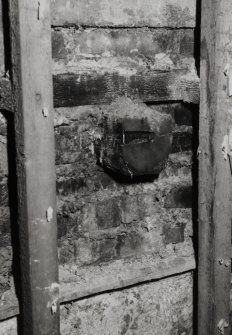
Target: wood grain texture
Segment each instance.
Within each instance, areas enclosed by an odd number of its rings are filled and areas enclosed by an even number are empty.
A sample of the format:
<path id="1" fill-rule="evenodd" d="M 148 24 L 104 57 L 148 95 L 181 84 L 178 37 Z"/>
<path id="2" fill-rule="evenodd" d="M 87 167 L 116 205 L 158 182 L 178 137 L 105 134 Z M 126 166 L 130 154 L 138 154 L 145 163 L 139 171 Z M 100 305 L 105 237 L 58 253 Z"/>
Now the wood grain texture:
<path id="1" fill-rule="evenodd" d="M 137 26 L 162 27 L 194 27 L 195 25 L 196 1 L 192 0 L 154 0 L 119 0 L 115 1 L 111 0 L 100 0 L 96 1 L 86 0 L 71 0 L 67 2 L 66 0 L 52 0 L 52 24 L 56 26 L 71 25 L 98 26 L 111 26 L 132 27 Z"/>
<path id="2" fill-rule="evenodd" d="M 127 259 L 103 265 L 101 267 L 91 266 L 79 268 L 78 266 L 72 264 L 60 267 L 60 303 L 65 303 L 108 291 L 125 288 L 132 285 L 139 284 L 152 280 L 156 280 L 185 272 L 194 270 L 196 265 L 193 256 L 183 257 L 174 257 L 157 262 L 152 256 L 148 254 L 136 259 Z M 12 291 L 8 293 L 8 298 L 10 302 L 0 307 L 0 320 L 12 317 L 19 314 L 19 308 L 15 294 Z"/>
<path id="3" fill-rule="evenodd" d="M 69 107 L 81 105 L 102 104 L 110 103 L 120 96 L 126 96 L 135 100 L 141 100 L 145 102 L 156 101 L 181 100 L 187 102 L 198 103 L 199 99 L 199 80 L 196 75 L 185 71 L 177 71 L 163 72 L 150 71 L 128 75 L 121 75 L 119 72 L 99 74 L 95 72 L 91 73 L 70 73 L 58 74 L 54 76 L 54 103 L 55 107 Z"/>
<path id="4" fill-rule="evenodd" d="M 232 125 L 232 119 L 230 111 L 232 105 L 231 100 L 227 95 L 227 80 L 224 74 L 225 66 L 231 63 L 231 44 L 232 36 L 230 28 L 232 24 L 232 5 L 230 1 L 217 2 L 210 0 L 202 1 L 201 52 L 201 86 L 200 121 L 199 188 L 199 255 L 198 259 L 199 265 L 198 271 L 199 275 L 198 283 L 199 287 L 198 302 L 198 335 L 230 334 L 232 328 L 229 324 L 230 306 L 231 244 L 231 224 L 232 210 L 231 206 L 232 200 L 231 169 L 228 156 L 225 160 L 221 149 L 224 136 L 227 135 Z M 219 331 L 218 326 L 221 319 L 228 323 L 228 327 Z"/>
<path id="5" fill-rule="evenodd" d="M 55 335 L 59 334 L 58 276 L 56 210 L 55 179 L 55 160 L 53 114 L 53 102 L 51 64 L 51 39 L 50 16 L 50 2 L 46 0 L 40 0 L 38 8 L 38 2 L 33 2 L 29 0 L 13 0 L 10 2 L 12 50 L 14 107 L 15 113 L 15 123 L 18 190 L 18 221 L 20 233 L 20 250 L 22 293 L 23 334 L 33 335 L 38 334 L 48 334 Z M 52 305 L 56 310 L 53 314 Z"/>
<path id="6" fill-rule="evenodd" d="M 53 31 L 52 43 L 53 47 L 53 67 L 55 92 L 55 106 L 71 106 L 87 104 L 98 104 L 110 102 L 120 95 L 126 95 L 148 101 L 181 100 L 198 103 L 198 79 L 195 74 L 190 72 L 194 68 L 193 47 L 193 30 L 162 30 L 154 31 L 145 29 L 125 30 L 95 29 L 89 29 L 82 31 L 66 29 L 59 31 Z M 0 108 L 12 110 L 10 82 L 3 78 L 0 82 Z M 189 69 L 189 73 L 185 72 L 181 73 L 175 70 L 186 70 Z M 183 73 L 184 77 L 180 78 Z"/>
<path id="7" fill-rule="evenodd" d="M 53 31 L 53 63 L 54 85 L 54 102 L 56 107 L 68 107 L 82 105 L 110 103 L 119 96 L 126 96 L 144 101 L 182 100 L 188 102 L 198 103 L 198 79 L 195 72 L 194 51 L 194 34 L 193 30 L 175 30 L 160 29 L 156 30 L 146 29 L 90 29 L 80 30 L 72 28 L 70 29 L 61 29 Z"/>
<path id="8" fill-rule="evenodd" d="M 110 103 L 118 97 L 127 95 L 129 97 L 142 100 L 146 102 L 151 101 L 158 101 L 179 100 L 196 104 L 199 102 L 199 78 L 194 74 L 183 71 L 173 71 L 161 73 L 155 71 L 145 76 L 141 74 L 136 74 L 128 77 L 115 73 L 107 73 L 103 74 L 91 73 L 78 74 L 72 73 L 66 73 L 53 76 L 54 94 L 54 103 L 55 107 L 71 107 L 80 105 L 103 104 Z M 11 81 L 3 77 L 0 81 L 0 109 L 2 109 L 14 112 L 12 96 Z"/>
<path id="9" fill-rule="evenodd" d="M 72 270 L 63 268 L 63 271 L 69 271 L 70 281 L 62 285 L 60 291 L 60 298 L 62 302 L 72 301 L 78 299 L 102 292 L 123 288 L 148 281 L 161 279 L 172 275 L 194 270 L 195 268 L 195 262 L 194 257 L 176 257 L 160 261 L 152 261 L 152 256 L 147 255 L 132 261 L 130 259 L 118 261 L 116 264 L 110 264 L 103 266 L 100 268 L 93 267 L 89 269 L 83 269 L 82 273 L 75 272 L 75 266 Z M 70 273 L 77 273 L 77 276 L 73 275 L 72 280 L 71 279 Z M 61 276 L 66 274 L 61 272 Z"/>

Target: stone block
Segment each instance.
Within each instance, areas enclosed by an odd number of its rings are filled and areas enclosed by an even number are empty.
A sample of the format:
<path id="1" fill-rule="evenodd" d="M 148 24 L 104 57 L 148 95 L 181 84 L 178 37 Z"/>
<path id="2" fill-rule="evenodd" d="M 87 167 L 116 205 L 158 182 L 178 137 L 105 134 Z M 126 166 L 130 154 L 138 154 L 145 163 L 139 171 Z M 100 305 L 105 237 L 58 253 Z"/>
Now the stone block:
<path id="1" fill-rule="evenodd" d="M 192 151 L 193 149 L 193 136 L 191 132 L 192 131 L 187 130 L 181 131 L 181 130 L 174 133 L 173 134 L 172 153 L 182 152 L 187 151 Z"/>
<path id="2" fill-rule="evenodd" d="M 9 207 L 3 206 L 1 206 L 0 209 L 0 247 L 6 246 L 10 246 L 11 244 L 11 230 L 10 215 L 10 211 Z"/>
<path id="3" fill-rule="evenodd" d="M 6 138 L 7 134 L 7 121 L 5 116 L 4 116 L 5 114 L 1 112 L 1 109 L 0 111 L 0 134 L 1 136 L 5 136 Z"/>
<path id="4" fill-rule="evenodd" d="M 139 205 L 137 196 L 133 196 L 127 197 L 129 196 L 123 196 L 121 199 L 121 206 L 120 204 L 121 210 L 121 220 L 123 224 L 129 224 L 133 222 L 133 221 L 137 221 L 140 217 L 139 209 L 138 207 Z"/>
<path id="5" fill-rule="evenodd" d="M 83 232 L 83 231 L 87 231 L 89 232 L 98 230 L 97 219 L 97 207 L 95 203 L 89 202 L 84 205 L 83 206 L 80 211 L 79 230 Z"/>
<path id="6" fill-rule="evenodd" d="M 119 235 L 118 234 L 117 241 L 117 246 L 116 244 L 117 254 L 118 258 L 121 258 L 134 256 L 138 256 L 141 254 L 144 244 L 144 237 L 140 230 L 132 230 L 127 233 Z"/>
<path id="7" fill-rule="evenodd" d="M 173 227 L 169 226 L 171 225 L 165 224 L 163 228 L 164 242 L 166 244 L 175 244 L 179 243 L 184 242 L 184 232 L 186 224 L 184 223 L 180 223 Z"/>
<path id="8" fill-rule="evenodd" d="M 74 242 L 75 248 L 75 263 L 81 266 L 85 266 L 93 264 L 99 264 L 105 262 L 111 261 L 117 258 L 117 254 L 116 247 L 117 241 L 116 237 L 106 236 L 99 239 L 95 238 L 96 239 L 87 237 L 81 237 Z"/>
<path id="9" fill-rule="evenodd" d="M 13 256 L 11 247 L 0 247 L 0 267 L 1 271 L 0 276 L 0 296 L 6 290 L 9 288 L 10 284 L 10 277 L 12 274 L 12 258 Z"/>
<path id="10" fill-rule="evenodd" d="M 174 118 L 177 125 L 180 126 L 184 125 L 187 126 L 192 126 L 193 122 L 193 115 L 194 111 L 196 114 L 198 111 L 196 106 L 188 104 L 189 105 L 181 104 L 177 104 L 174 109 Z"/>
<path id="11" fill-rule="evenodd" d="M 192 206 L 192 186 L 190 185 L 178 185 L 180 186 L 175 186 L 167 195 L 165 199 L 164 206 L 166 208 L 191 208 Z"/>
<path id="12" fill-rule="evenodd" d="M 7 206 L 8 204 L 8 190 L 7 181 L 6 179 L 2 181 L 0 181 L 0 206 Z"/>
<path id="13" fill-rule="evenodd" d="M 5 176 L 8 175 L 8 165 L 7 148 L 7 142 L 6 137 L 2 136 L 0 136 L 0 155 L 1 159 L 0 160 L 0 174 L 1 176 Z"/>
<path id="14" fill-rule="evenodd" d="M 57 180 L 56 186 L 57 194 L 66 196 L 71 194 L 75 194 L 77 192 L 81 189 L 85 187 L 86 187 L 86 180 L 83 178 L 74 178 L 70 177 L 72 178 L 63 178 L 59 180 Z M 73 167 L 74 169 L 76 168 L 74 167 Z"/>
<path id="15" fill-rule="evenodd" d="M 77 134 L 77 129 L 74 127 L 63 126 L 56 130 L 55 134 L 56 158 L 56 164 L 65 164 L 72 163 L 76 161 L 80 158 L 80 150 L 77 150 L 77 148 L 80 148 L 80 138 Z"/>
<path id="16" fill-rule="evenodd" d="M 96 215 L 97 219 L 97 224 L 100 230 L 101 229 L 105 229 L 120 226 L 121 222 L 121 216 L 119 204 L 119 198 L 114 198 L 112 199 L 108 199 L 97 204 L 97 211 Z"/>

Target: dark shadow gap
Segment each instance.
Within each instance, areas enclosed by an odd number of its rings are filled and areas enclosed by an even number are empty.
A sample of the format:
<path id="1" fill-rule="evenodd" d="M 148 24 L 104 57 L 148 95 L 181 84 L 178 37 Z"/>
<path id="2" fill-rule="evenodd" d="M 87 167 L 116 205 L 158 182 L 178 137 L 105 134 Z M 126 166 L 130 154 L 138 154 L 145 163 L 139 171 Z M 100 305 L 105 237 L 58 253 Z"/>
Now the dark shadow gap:
<path id="1" fill-rule="evenodd" d="M 17 196 L 16 157 L 15 135 L 14 124 L 14 114 L 6 111 L 1 111 L 7 122 L 7 145 L 8 167 L 8 193 L 10 213 L 11 237 L 11 244 L 13 253 L 12 266 L 12 273 L 17 297 L 20 305 L 21 299 L 21 284 L 20 255 L 19 232 L 18 220 L 17 219 L 18 215 Z M 19 316 L 18 321 L 18 334 L 21 335 L 21 320 Z"/>
<path id="2" fill-rule="evenodd" d="M 13 254 L 12 265 L 12 272 L 15 288 L 17 298 L 18 298 L 20 311 L 22 309 L 21 302 L 21 280 L 20 257 L 19 232 L 18 222 L 17 189 L 16 157 L 16 144 L 15 137 L 14 118 L 14 114 L 6 111 L 1 111 L 7 121 L 7 143 L 8 165 L 8 188 L 9 200 L 10 214 L 11 236 L 11 242 Z M 12 72 L 11 42 L 10 11 L 10 0 L 0 0 L 2 5 L 3 38 L 4 40 L 4 51 L 5 73 L 11 76 Z M 22 334 L 22 323 L 20 315 L 17 319 L 18 327 L 18 335 Z"/>
<path id="3" fill-rule="evenodd" d="M 192 211 L 193 223 L 193 229 L 194 241 L 193 239 L 195 253 L 196 263 L 196 270 L 193 275 L 193 334 L 198 334 L 198 269 L 198 208 L 198 185 L 199 169 L 198 158 L 199 136 L 199 105 L 198 110 L 194 113 L 193 118 L 193 165 L 192 169 L 193 187 L 193 207 Z M 194 55 L 196 68 L 198 76 L 200 77 L 200 71 L 201 49 L 201 10 L 202 0 L 196 0 L 196 25 L 194 37 Z"/>
<path id="4" fill-rule="evenodd" d="M 201 0 L 196 0 L 196 25 L 194 33 L 194 52 L 195 64 L 198 76 L 200 76 L 200 57 L 201 39 Z"/>
<path id="5" fill-rule="evenodd" d="M 99 162 L 96 164 L 98 165 L 100 170 L 103 172 L 103 171 L 108 174 L 108 176 L 112 178 L 116 183 L 123 185 L 133 185 L 143 183 L 150 183 L 155 182 L 153 181 L 159 177 L 156 175 L 148 175 L 134 176 L 132 177 L 121 174 L 120 171 L 113 171 L 105 167 L 103 168 Z"/>
<path id="6" fill-rule="evenodd" d="M 10 26 L 9 7 L 9 1 L 5 0 L 1 0 L 0 1 L 2 1 L 2 17 L 3 27 L 4 49 L 5 73 L 10 72 L 12 68 L 11 53 L 11 49 L 10 30 Z"/>
<path id="7" fill-rule="evenodd" d="M 193 194 L 192 195 L 193 202 L 192 203 L 192 210 L 193 232 L 193 245 L 195 253 L 196 264 L 196 270 L 198 264 L 198 177 L 199 173 L 198 162 L 198 158 L 199 136 L 199 106 L 196 106 L 196 109 L 192 116 L 192 125 L 193 129 L 192 146 L 193 150 L 192 167 L 192 181 L 193 185 L 192 190 Z M 193 334 L 197 334 L 198 310 L 197 312 L 198 300 L 198 274 L 197 269 L 193 274 Z"/>

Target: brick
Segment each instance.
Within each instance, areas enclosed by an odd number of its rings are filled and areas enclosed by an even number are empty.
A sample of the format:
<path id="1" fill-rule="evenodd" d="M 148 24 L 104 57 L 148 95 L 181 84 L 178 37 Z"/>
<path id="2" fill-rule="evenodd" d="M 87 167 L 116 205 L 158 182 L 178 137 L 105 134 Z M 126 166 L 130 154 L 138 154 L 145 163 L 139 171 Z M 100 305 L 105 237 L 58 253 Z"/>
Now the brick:
<path id="1" fill-rule="evenodd" d="M 64 58 L 67 56 L 68 52 L 68 51 L 65 47 L 65 43 L 63 34 L 62 34 L 58 31 L 53 31 L 52 36 L 52 58 L 56 58 L 61 59 L 59 58 Z"/>
<path id="2" fill-rule="evenodd" d="M 117 256 L 116 242 L 117 241 L 110 238 L 107 238 L 107 239 L 99 241 L 98 242 L 95 247 L 96 248 L 92 248 L 92 253 L 100 255 L 97 261 L 97 263 L 109 262 L 117 258 L 118 254 Z"/>
<path id="3" fill-rule="evenodd" d="M 187 57 L 191 57 L 194 53 L 194 42 L 189 33 L 185 33 L 180 40 L 180 54 L 181 54 Z"/>
<path id="4" fill-rule="evenodd" d="M 70 241 L 70 239 L 65 239 L 61 241 L 58 241 L 58 248 L 59 246 L 58 252 L 59 264 L 66 264 L 71 263 L 75 261 L 76 250 L 75 245 L 75 241 Z"/>
<path id="5" fill-rule="evenodd" d="M 96 207 L 97 207 L 95 203 L 89 202 L 88 202 L 81 208 L 80 215 L 80 222 L 79 227 L 80 231 L 87 231 L 89 232 L 98 230 L 97 219 Z"/>
<path id="6" fill-rule="evenodd" d="M 175 244 L 179 243 L 184 242 L 184 232 L 186 224 L 184 223 L 180 223 L 175 226 L 176 227 L 171 227 L 167 224 L 165 224 L 163 228 L 164 242 L 166 244 Z"/>
<path id="7" fill-rule="evenodd" d="M 120 208 L 119 205 L 119 198 L 115 198 L 113 199 L 109 199 L 100 203 L 97 204 L 97 211 L 96 216 L 97 220 L 97 224 L 100 229 L 105 229 L 120 226 L 121 222 Z"/>
<path id="8" fill-rule="evenodd" d="M 117 246 L 116 246 L 118 258 L 119 257 L 121 258 L 130 256 L 139 255 L 141 252 L 144 240 L 144 238 L 141 232 L 137 231 L 133 230 L 135 231 L 131 231 L 126 234 L 119 235 L 117 238 Z"/>
<path id="9" fill-rule="evenodd" d="M 80 138 L 79 136 L 75 134 L 75 128 L 69 127 L 61 127 L 55 132 L 56 156 L 56 164 L 63 164 L 72 163 L 76 161 L 80 158 L 80 150 L 79 152 L 80 144 Z"/>
<path id="10" fill-rule="evenodd" d="M 8 191 L 7 180 L 3 180 L 5 181 L 0 182 L 0 206 L 4 206 L 8 205 Z"/>
<path id="11" fill-rule="evenodd" d="M 4 136 L 4 141 L 0 142 L 0 158 L 1 156 L 0 163 L 0 175 L 6 176 L 8 173 L 8 165 L 7 148 L 6 139 Z"/>
<path id="12" fill-rule="evenodd" d="M 10 289 L 10 282 L 8 277 L 0 275 L 0 294 L 2 294 L 6 291 Z"/>
<path id="13" fill-rule="evenodd" d="M 3 206 L 1 206 L 0 209 L 0 247 L 6 246 L 10 246 L 11 244 L 11 226 L 10 215 L 10 211 L 9 207 Z"/>
<path id="14" fill-rule="evenodd" d="M 192 126 L 192 112 L 191 108 L 187 107 L 183 104 L 178 104 L 180 105 L 176 105 L 174 111 L 174 117 L 176 124 L 180 126 L 184 125 L 188 126 Z"/>
<path id="15" fill-rule="evenodd" d="M 192 208 L 192 186 L 188 185 L 185 186 L 181 185 L 179 186 L 175 186 L 168 194 L 165 199 L 164 203 L 164 207 L 167 208 Z"/>
<path id="16" fill-rule="evenodd" d="M 129 224 L 139 219 L 140 218 L 139 209 L 138 197 L 136 196 L 135 196 L 127 197 L 129 196 L 125 196 L 121 198 L 121 203 L 120 208 L 121 206 L 121 217 L 122 223 L 127 224 Z"/>
<path id="17" fill-rule="evenodd" d="M 88 233 L 80 233 L 81 236 L 74 241 L 75 255 L 75 263 L 81 266 L 99 264 L 112 261 L 118 259 L 136 256 L 138 256 L 142 253 L 159 250 L 162 243 L 162 237 L 156 233 L 148 233 L 148 231 L 140 228 L 133 228 L 128 230 L 114 231 L 108 231 L 100 234 L 96 232 Z M 65 251 L 65 249 L 69 250 L 70 246 L 69 245 L 64 248 L 64 253 L 66 256 L 70 253 Z M 70 259 L 72 259 L 72 254 L 69 255 Z M 68 262 L 68 257 L 65 261 Z"/>
<path id="18" fill-rule="evenodd" d="M 74 242 L 75 244 L 75 261 L 77 265 L 84 266 L 94 264 L 99 264 L 103 262 L 107 262 L 116 259 L 117 255 L 115 247 L 116 245 L 116 239 L 108 237 L 109 238 L 103 238 L 99 240 L 86 237 L 80 238 Z"/>
<path id="19" fill-rule="evenodd" d="M 141 194 L 139 195 L 138 196 L 138 202 L 140 217 L 141 220 L 144 220 L 144 218 L 151 216 L 156 212 L 157 212 L 156 202 L 157 202 L 155 194 Z"/>
<path id="20" fill-rule="evenodd" d="M 96 191 L 97 190 L 101 189 L 99 188 L 106 189 L 110 189 L 115 183 L 112 177 L 103 170 L 102 171 L 98 171 L 96 168 L 95 173 L 95 175 L 96 177 L 94 181 Z"/>
<path id="21" fill-rule="evenodd" d="M 81 189 L 86 187 L 87 186 L 86 183 L 85 178 L 68 178 L 64 180 L 58 180 L 56 184 L 57 193 L 60 195 L 62 195 L 67 196 L 67 195 L 76 193 Z"/>
<path id="22" fill-rule="evenodd" d="M 174 133 L 173 133 L 172 152 L 173 153 L 188 151 L 192 151 L 193 149 L 193 137 L 191 132 L 189 131 L 182 131 L 184 132 L 179 131 Z"/>
<path id="23" fill-rule="evenodd" d="M 9 247 L 0 247 L 0 267 L 1 271 L 0 278 L 0 295 L 5 292 L 5 290 L 9 289 L 10 280 L 10 276 L 12 276 L 12 259 L 13 255 L 12 252 L 12 248 L 8 246 Z"/>
<path id="24" fill-rule="evenodd" d="M 0 134 L 1 136 L 5 136 L 6 138 L 7 134 L 7 119 L 6 121 L 5 113 L 1 111 L 0 112 Z"/>
<path id="25" fill-rule="evenodd" d="M 184 125 L 187 126 L 193 126 L 193 123 L 195 115 L 198 115 L 199 111 L 199 107 L 198 105 L 190 104 L 178 104 L 180 105 L 176 105 L 174 109 L 174 118 L 177 125 L 180 126 Z"/>

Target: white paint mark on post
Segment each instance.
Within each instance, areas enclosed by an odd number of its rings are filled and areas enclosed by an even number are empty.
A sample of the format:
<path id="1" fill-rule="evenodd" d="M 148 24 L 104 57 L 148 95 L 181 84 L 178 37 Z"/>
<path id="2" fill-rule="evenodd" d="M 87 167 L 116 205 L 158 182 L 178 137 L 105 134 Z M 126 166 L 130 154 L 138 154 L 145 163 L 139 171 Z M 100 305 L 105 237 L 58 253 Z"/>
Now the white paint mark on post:
<path id="1" fill-rule="evenodd" d="M 224 160 L 227 160 L 227 156 L 231 157 L 232 155 L 232 129 L 230 129 L 228 134 L 224 136 L 223 141 L 221 148 L 222 152 L 224 156 Z"/>
<path id="2" fill-rule="evenodd" d="M 53 302 L 51 306 L 51 310 L 52 314 L 55 314 L 57 312 L 58 308 L 57 307 L 57 303 L 55 302 Z"/>
<path id="3" fill-rule="evenodd" d="M 53 208 L 50 206 L 49 206 L 46 212 L 47 221 L 50 222 L 52 220 L 53 216 Z"/>
<path id="4" fill-rule="evenodd" d="M 228 154 L 229 147 L 228 149 L 229 145 L 229 140 L 228 135 L 225 135 L 223 139 L 223 141 L 221 147 L 222 152 L 224 156 L 224 159 L 226 162 Z"/>
<path id="5" fill-rule="evenodd" d="M 48 117 L 49 113 L 48 108 L 44 107 L 46 108 L 43 108 L 42 113 L 44 117 Z"/>
<path id="6" fill-rule="evenodd" d="M 53 282 L 55 283 L 52 283 L 50 287 L 51 291 L 58 289 L 59 289 L 60 286 L 59 283 Z"/>
<path id="7" fill-rule="evenodd" d="M 226 320 L 222 319 L 221 319 L 218 324 L 218 333 L 223 335 L 225 332 L 224 328 L 226 328 L 230 325 L 229 324 Z"/>
<path id="8" fill-rule="evenodd" d="M 232 156 L 232 129 L 230 129 L 228 137 L 228 149 L 229 147 L 228 155 L 231 156 Z"/>

